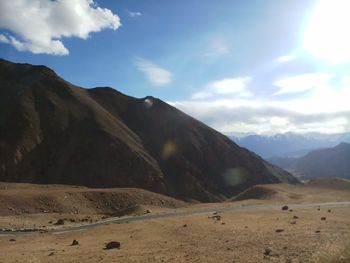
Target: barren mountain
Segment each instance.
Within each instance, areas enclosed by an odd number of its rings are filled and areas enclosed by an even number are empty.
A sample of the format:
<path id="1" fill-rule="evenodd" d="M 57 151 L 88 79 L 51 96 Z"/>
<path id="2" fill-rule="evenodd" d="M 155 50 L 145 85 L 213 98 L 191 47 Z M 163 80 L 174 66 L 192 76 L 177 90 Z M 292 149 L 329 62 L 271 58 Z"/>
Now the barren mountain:
<path id="1" fill-rule="evenodd" d="M 297 175 L 308 178 L 319 177 L 340 177 L 350 179 L 350 143 L 341 143 L 335 147 L 316 150 L 311 152 L 303 157 L 289 160 L 291 162 L 285 162 L 284 158 L 272 160 L 277 164 L 284 168 L 288 169 Z"/>
<path id="2" fill-rule="evenodd" d="M 225 136 L 158 99 L 151 97 L 138 99 L 127 96 L 111 88 L 102 88 L 86 89 L 73 85 L 59 77 L 48 67 L 13 63 L 0 59 L 0 181 L 15 182 L 80 185 L 92 187 L 136 187 L 181 198 L 205 201 L 222 200 L 256 184 L 284 182 L 295 183 L 296 179 L 286 172 L 269 164 L 253 153 L 237 145 Z"/>

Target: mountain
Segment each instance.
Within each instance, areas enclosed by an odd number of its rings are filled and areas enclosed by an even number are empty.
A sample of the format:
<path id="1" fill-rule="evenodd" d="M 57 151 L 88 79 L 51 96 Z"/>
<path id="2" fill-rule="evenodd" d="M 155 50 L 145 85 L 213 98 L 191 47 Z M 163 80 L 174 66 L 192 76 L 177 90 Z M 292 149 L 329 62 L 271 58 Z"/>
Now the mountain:
<path id="1" fill-rule="evenodd" d="M 294 174 L 298 176 L 306 178 L 321 177 L 340 177 L 350 179 L 350 143 L 341 143 L 335 147 L 316 150 L 311 152 L 304 156 L 300 158 L 279 158 L 269 159 L 274 163 L 290 171 Z"/>
<path id="2" fill-rule="evenodd" d="M 231 139 L 239 145 L 248 149 L 256 153 L 266 159 L 274 157 L 300 157 L 313 150 L 323 148 L 332 147 L 342 142 L 350 142 L 350 133 L 336 134 L 331 134 L 309 133 L 304 134 L 288 133 L 283 134 L 278 134 L 271 136 L 250 135 L 248 136 L 230 136 Z"/>
<path id="3" fill-rule="evenodd" d="M 105 87 L 86 89 L 74 85 L 57 76 L 54 71 L 44 66 L 35 66 L 27 64 L 17 64 L 4 60 L 0 60 L 0 181 L 80 185 L 92 187 L 137 187 L 180 198 L 208 201 L 222 200 L 256 184 L 283 182 L 294 183 L 298 180 L 286 172 L 268 163 L 253 153 L 237 145 L 225 136 L 160 100 L 152 97 L 138 99 L 123 94 L 111 88 Z"/>

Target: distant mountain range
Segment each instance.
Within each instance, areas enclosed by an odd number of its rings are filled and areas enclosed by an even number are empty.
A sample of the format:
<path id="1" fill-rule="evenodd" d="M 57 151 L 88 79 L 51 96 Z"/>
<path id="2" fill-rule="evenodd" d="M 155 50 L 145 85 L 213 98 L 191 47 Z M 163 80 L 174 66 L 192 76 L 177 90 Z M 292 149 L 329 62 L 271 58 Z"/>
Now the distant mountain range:
<path id="1" fill-rule="evenodd" d="M 342 142 L 350 142 L 350 133 L 334 134 L 328 134 L 310 133 L 306 134 L 288 133 L 283 134 L 278 134 L 271 136 L 252 135 L 244 136 L 229 136 L 232 140 L 242 147 L 244 147 L 256 153 L 266 159 L 274 157 L 300 157 L 315 149 L 333 147 Z"/>
<path id="2" fill-rule="evenodd" d="M 17 64 L 4 60 L 0 60 L 0 181 L 81 185 L 92 187 L 137 187 L 179 198 L 207 201 L 221 200 L 232 196 L 253 185 L 279 182 L 296 183 L 298 180 L 283 170 L 268 163 L 255 154 L 237 145 L 225 136 L 160 100 L 152 97 L 138 99 L 128 96 L 108 87 L 85 89 L 74 85 L 57 76 L 54 71 L 44 66 L 35 66 L 28 64 Z"/>
<path id="3" fill-rule="evenodd" d="M 269 159 L 269 161 L 279 166 L 288 170 L 298 177 L 308 178 L 319 177 L 340 177 L 350 179 L 350 143 L 341 143 L 333 148 L 329 148 L 312 151 L 306 155 L 302 157 L 298 158 L 284 158 L 282 157 Z"/>

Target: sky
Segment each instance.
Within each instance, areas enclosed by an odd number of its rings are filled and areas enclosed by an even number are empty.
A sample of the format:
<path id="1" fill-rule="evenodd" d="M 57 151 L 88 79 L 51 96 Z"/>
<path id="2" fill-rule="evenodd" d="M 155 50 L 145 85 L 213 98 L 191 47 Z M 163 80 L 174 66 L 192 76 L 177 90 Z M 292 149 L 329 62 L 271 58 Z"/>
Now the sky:
<path id="1" fill-rule="evenodd" d="M 350 23 L 350 1 L 346 0 L 201 0 L 113 0 L 6 0 L 0 2 L 0 57 L 15 62 L 47 65 L 69 82 L 88 88 L 110 86 L 126 94 L 140 98 L 150 95 L 163 100 L 225 134 L 247 133 L 272 134 L 289 132 L 304 133 L 312 132 L 329 133 L 350 132 L 350 36 L 348 27 Z"/>

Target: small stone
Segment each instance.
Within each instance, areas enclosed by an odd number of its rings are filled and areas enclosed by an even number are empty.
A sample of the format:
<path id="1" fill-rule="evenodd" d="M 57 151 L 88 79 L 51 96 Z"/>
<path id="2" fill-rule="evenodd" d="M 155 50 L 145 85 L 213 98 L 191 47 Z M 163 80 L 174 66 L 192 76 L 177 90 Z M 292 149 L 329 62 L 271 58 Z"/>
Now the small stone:
<path id="1" fill-rule="evenodd" d="M 52 252 L 47 256 L 53 256 L 54 254 L 54 252 Z"/>
<path id="2" fill-rule="evenodd" d="M 150 210 L 146 210 L 147 215 L 148 213 L 152 213 L 151 212 Z"/>
<path id="3" fill-rule="evenodd" d="M 284 210 L 288 210 L 289 207 L 286 205 L 284 205 L 284 207 L 283 205 L 281 209 Z"/>
<path id="4" fill-rule="evenodd" d="M 187 227 L 187 224 L 184 224 L 183 227 Z"/>
<path id="5" fill-rule="evenodd" d="M 12 238 L 8 241 L 13 242 L 15 242 L 17 240 Z"/>
<path id="6" fill-rule="evenodd" d="M 71 246 L 75 246 L 80 244 L 79 243 L 78 241 L 74 239 L 71 244 Z"/>
<path id="7" fill-rule="evenodd" d="M 321 220 L 324 221 L 326 220 L 326 217 L 321 217 Z"/>
<path id="8" fill-rule="evenodd" d="M 276 229 L 275 232 L 279 233 L 284 231 L 284 229 Z"/>
<path id="9" fill-rule="evenodd" d="M 112 242 L 107 243 L 105 247 L 105 250 L 116 249 L 116 248 L 120 248 L 121 244 L 121 243 L 116 241 L 112 241 Z"/>
<path id="10" fill-rule="evenodd" d="M 293 219 L 299 219 L 299 217 L 295 215 L 294 214 Z"/>
<path id="11" fill-rule="evenodd" d="M 316 230 L 315 233 L 320 233 L 320 230 Z"/>
<path id="12" fill-rule="evenodd" d="M 328 213 L 332 212 L 330 211 L 332 210 L 328 210 Z"/>
<path id="13" fill-rule="evenodd" d="M 270 248 L 265 248 L 264 255 L 268 255 L 266 256 L 271 255 L 272 251 Z"/>
<path id="14" fill-rule="evenodd" d="M 296 224 L 296 221 L 291 221 L 290 224 Z"/>
<path id="15" fill-rule="evenodd" d="M 64 224 L 64 220 L 62 219 L 58 219 L 56 223 L 53 225 L 63 225 Z"/>

